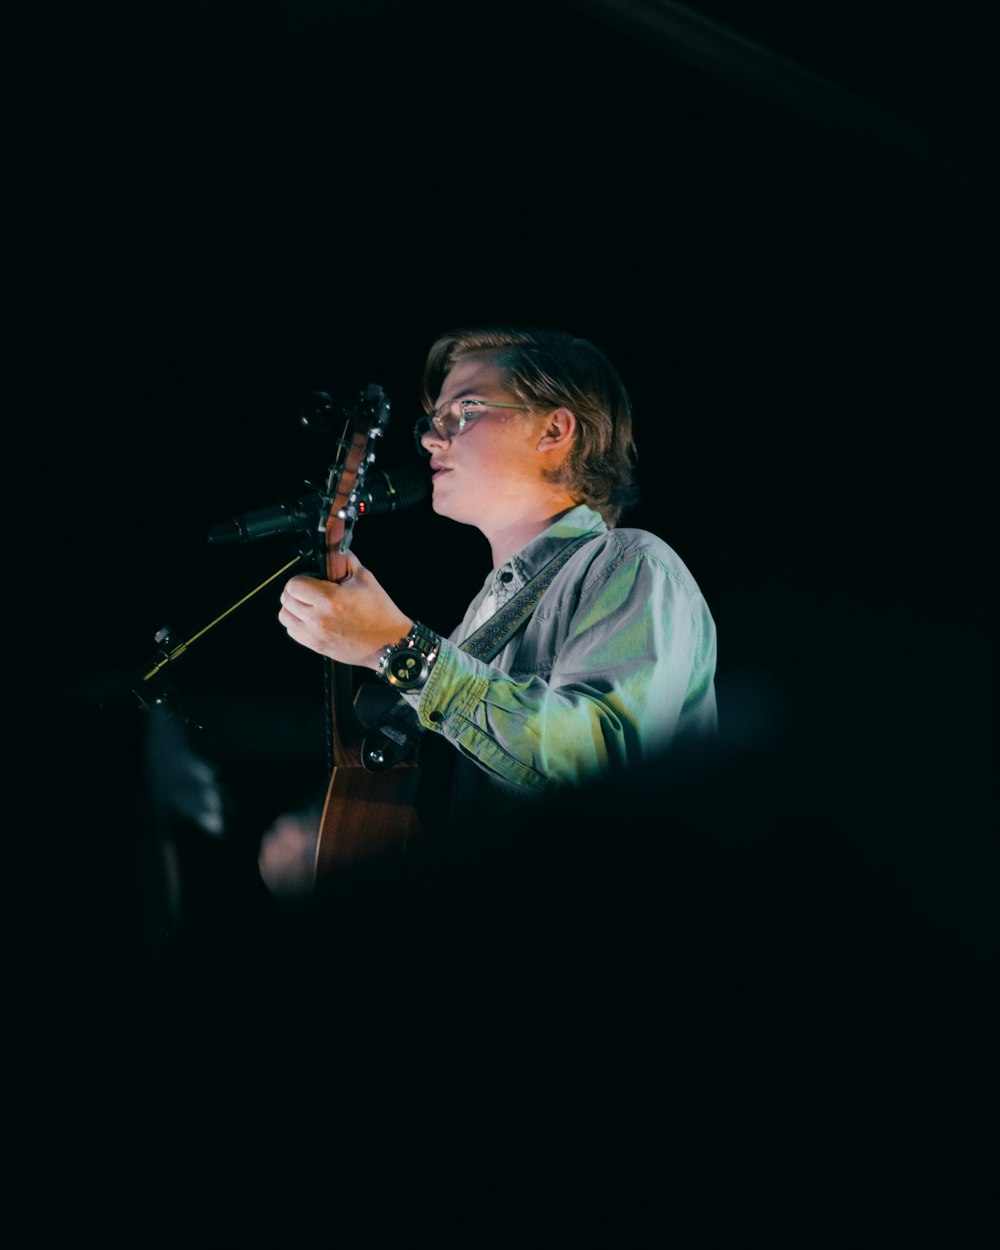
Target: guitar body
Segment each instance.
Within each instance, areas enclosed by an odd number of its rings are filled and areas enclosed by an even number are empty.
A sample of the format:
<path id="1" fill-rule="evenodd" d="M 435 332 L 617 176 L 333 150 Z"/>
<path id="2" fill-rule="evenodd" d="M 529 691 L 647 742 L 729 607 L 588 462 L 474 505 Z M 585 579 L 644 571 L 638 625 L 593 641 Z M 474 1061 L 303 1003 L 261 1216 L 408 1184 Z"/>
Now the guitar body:
<path id="1" fill-rule="evenodd" d="M 402 859 L 410 839 L 420 835 L 422 825 L 415 810 L 421 770 L 415 765 L 400 765 L 380 774 L 371 773 L 360 766 L 334 766 L 322 816 L 316 855 L 316 878 L 318 885 L 355 868 L 397 862 Z"/>
<path id="2" fill-rule="evenodd" d="M 401 861 L 410 840 L 420 834 L 421 824 L 415 807 L 420 780 L 419 749 L 392 767 L 374 771 L 362 763 L 362 745 L 367 729 L 355 712 L 352 668 L 326 660 L 330 778 L 318 836 L 315 864 L 316 887 L 320 888 L 354 869 Z M 330 506 L 321 526 L 321 575 L 336 583 L 347 575 L 347 553 L 358 512 L 356 498 L 374 456 L 374 447 L 388 420 L 389 403 L 380 388 L 369 385 L 359 404 L 347 414 L 336 464 L 331 467 L 324 497 Z"/>

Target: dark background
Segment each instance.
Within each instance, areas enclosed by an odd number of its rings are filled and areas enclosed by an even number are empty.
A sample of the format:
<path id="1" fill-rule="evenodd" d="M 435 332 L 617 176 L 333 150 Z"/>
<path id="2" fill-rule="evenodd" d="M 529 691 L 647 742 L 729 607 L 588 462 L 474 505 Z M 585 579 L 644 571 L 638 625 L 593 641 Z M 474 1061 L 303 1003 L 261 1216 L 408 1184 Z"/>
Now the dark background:
<path id="1" fill-rule="evenodd" d="M 636 407 L 643 499 L 630 521 L 658 531 L 692 567 L 719 625 L 719 706 L 727 764 L 713 780 L 742 816 L 746 785 L 761 785 L 798 850 L 822 824 L 852 866 L 823 902 L 842 917 L 844 890 L 862 893 L 919 998 L 926 968 L 959 992 L 959 1021 L 992 1017 L 994 922 L 991 413 L 995 332 L 995 124 L 983 11 L 975 5 L 876 5 L 521 3 L 236 4 L 207 3 L 38 6 L 8 22 L 5 166 L 7 171 L 8 653 L 17 745 L 15 842 L 33 863 L 22 890 L 33 938 L 69 976 L 69 1001 L 85 1022 L 87 996 L 121 1005 L 120 964 L 147 985 L 145 895 L 135 898 L 133 792 L 145 789 L 144 720 L 120 694 L 166 624 L 187 638 L 290 557 L 286 540 L 209 548 L 206 531 L 229 516 L 291 497 L 322 478 L 333 448 L 297 421 L 302 396 L 317 387 L 344 399 L 372 381 L 393 401 L 381 467 L 415 464 L 410 434 L 424 353 L 437 332 L 475 320 L 556 325 L 593 340 L 619 365 Z M 320 668 L 279 629 L 276 588 L 262 593 L 196 645 L 172 673 L 195 751 L 213 763 L 232 806 L 224 851 L 193 845 L 183 859 L 182 967 L 255 983 L 240 949 L 272 950 L 254 867 L 257 840 L 276 814 L 305 802 L 323 781 Z M 486 544 L 421 507 L 358 524 L 353 547 L 410 614 L 448 631 L 487 570 Z M 610 825 L 667 827 L 670 796 L 647 778 Z M 854 936 L 844 968 L 870 968 L 871 943 Z M 797 870 L 782 866 L 776 899 L 806 892 Z M 164 1055 L 162 1015 L 142 1041 Z M 752 803 L 754 832 L 774 823 Z"/>

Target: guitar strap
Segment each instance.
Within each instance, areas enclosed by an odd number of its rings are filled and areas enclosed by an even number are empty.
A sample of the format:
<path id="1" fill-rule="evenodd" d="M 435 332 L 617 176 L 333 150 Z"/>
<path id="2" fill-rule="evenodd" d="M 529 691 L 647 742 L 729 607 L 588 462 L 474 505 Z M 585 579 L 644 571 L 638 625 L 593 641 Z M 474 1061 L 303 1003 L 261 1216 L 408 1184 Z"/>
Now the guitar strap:
<path id="1" fill-rule="evenodd" d="M 424 731 L 414 709 L 392 689 L 381 684 L 369 683 L 359 689 L 355 706 L 359 718 L 368 730 L 362 744 L 362 762 L 365 768 L 377 771 L 393 766 L 411 754 Z M 578 549 L 596 535 L 591 533 L 577 537 L 561 548 L 539 572 L 481 626 L 459 645 L 459 649 L 487 663 L 497 656 L 510 640 L 527 622 L 542 596 L 565 563 Z"/>

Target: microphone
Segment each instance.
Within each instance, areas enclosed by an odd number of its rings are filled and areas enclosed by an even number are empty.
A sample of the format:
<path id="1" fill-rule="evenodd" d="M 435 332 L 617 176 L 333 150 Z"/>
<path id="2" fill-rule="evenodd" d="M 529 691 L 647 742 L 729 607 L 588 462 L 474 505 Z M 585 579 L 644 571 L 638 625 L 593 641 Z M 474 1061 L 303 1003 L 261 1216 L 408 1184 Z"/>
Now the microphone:
<path id="1" fill-rule="evenodd" d="M 208 534 L 208 543 L 213 544 L 253 541 L 282 533 L 310 531 L 318 523 L 318 509 L 325 503 L 323 493 L 317 492 L 309 496 L 249 512 L 213 527 Z M 348 505 L 352 519 L 396 511 L 422 501 L 428 493 L 428 481 L 422 468 L 406 468 L 390 472 L 386 470 L 374 471 L 366 476 L 366 489 L 357 492 L 352 503 Z"/>

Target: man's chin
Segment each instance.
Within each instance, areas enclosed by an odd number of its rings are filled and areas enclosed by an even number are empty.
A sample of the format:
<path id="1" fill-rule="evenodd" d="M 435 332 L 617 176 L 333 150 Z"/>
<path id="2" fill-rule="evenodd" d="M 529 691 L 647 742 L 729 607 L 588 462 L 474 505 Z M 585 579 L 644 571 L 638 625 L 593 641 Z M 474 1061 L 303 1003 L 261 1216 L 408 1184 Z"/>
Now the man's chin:
<path id="1" fill-rule="evenodd" d="M 464 514 L 454 500 L 449 500 L 440 492 L 434 490 L 431 501 L 431 509 L 435 514 L 453 521 L 459 524 L 467 524 L 474 525 L 478 522 L 476 514 L 468 515 Z"/>

